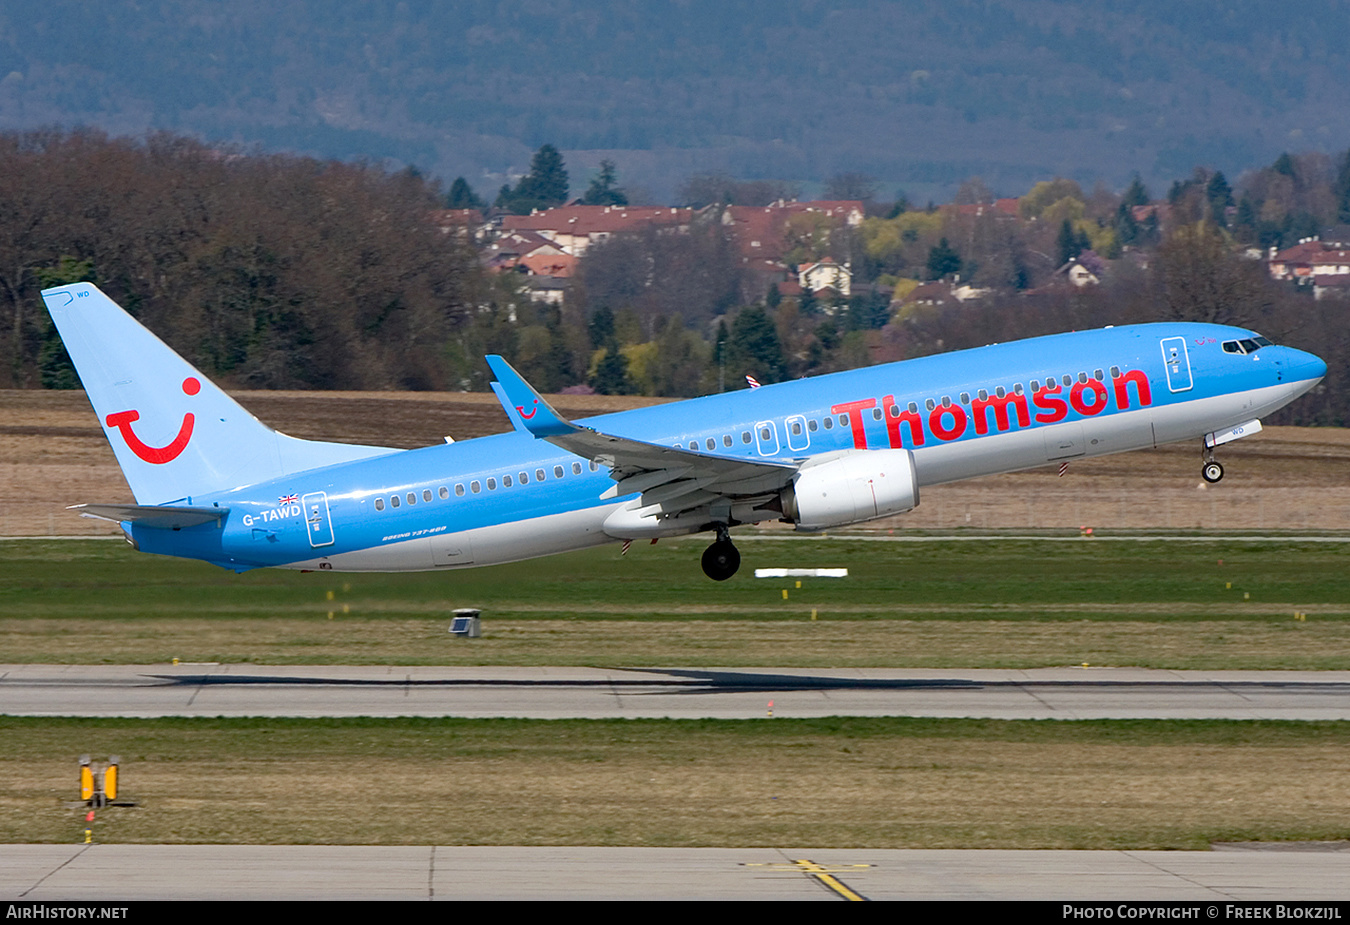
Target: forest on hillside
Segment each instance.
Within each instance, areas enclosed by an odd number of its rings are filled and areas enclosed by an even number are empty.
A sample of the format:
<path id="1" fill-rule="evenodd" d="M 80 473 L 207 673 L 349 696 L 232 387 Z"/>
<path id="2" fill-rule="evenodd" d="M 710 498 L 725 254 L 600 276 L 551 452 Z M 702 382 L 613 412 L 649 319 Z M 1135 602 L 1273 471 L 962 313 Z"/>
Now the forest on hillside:
<path id="1" fill-rule="evenodd" d="M 1344 160 L 1293 154 L 1230 184 L 1216 171 L 1197 170 L 1154 199 L 1144 190 L 1085 192 L 1071 181 L 1042 180 L 1020 199 L 1030 214 L 1005 222 L 970 210 L 906 207 L 905 203 L 871 203 L 872 217 L 848 232 L 803 225 L 793 245 L 804 256 L 843 248 L 857 259 L 859 285 L 847 300 L 785 295 L 745 272 L 714 202 L 687 233 L 617 235 L 585 256 L 562 306 L 534 302 L 519 273 L 490 272 L 467 237 L 436 224 L 447 191 L 415 171 L 218 147 L 166 133 L 135 139 L 56 131 L 0 134 L 0 353 L 7 387 L 75 387 L 75 378 L 37 293 L 46 286 L 92 279 L 204 372 L 238 388 L 485 389 L 484 353 L 501 353 L 545 391 L 576 387 L 661 395 L 691 395 L 742 387 L 748 373 L 764 383 L 1063 330 L 1155 320 L 1205 320 L 1250 326 L 1275 341 L 1315 351 L 1329 362 L 1330 374 L 1319 389 L 1281 414 L 1281 423 L 1350 423 L 1350 304 L 1275 281 L 1242 247 L 1290 243 L 1302 228 L 1345 220 Z M 891 302 L 899 289 L 962 271 L 989 290 L 983 298 L 937 306 Z M 1055 267 L 1065 255 L 1087 258 L 1089 250 L 1101 264 L 1100 286 L 1055 285 Z M 1169 210 L 1165 224 L 1137 223 L 1129 206 L 1138 197 Z M 989 192 L 972 179 L 962 195 L 977 202 Z"/>
<path id="2" fill-rule="evenodd" d="M 981 175 L 1003 196 L 1053 174 L 1123 186 L 1135 170 L 1154 185 L 1203 163 L 1231 173 L 1273 158 L 1284 146 L 1324 150 L 1350 135 L 1349 7 L 1334 0 L 1305 0 L 1276 8 L 1253 0 L 1143 0 L 1130 4 L 1058 0 L 856 0 L 783 4 L 690 0 L 659 4 L 572 0 L 435 4 L 301 0 L 287 3 L 148 0 L 132 4 L 93 4 L 71 0 L 8 0 L 0 11 L 0 127 L 92 125 L 123 135 L 166 130 L 329 157 L 386 157 L 448 177 L 461 173 L 479 184 L 523 169 L 533 148 L 551 142 L 592 169 L 605 157 L 664 199 L 683 173 L 705 166 L 754 179 L 778 177 L 813 182 L 842 170 L 863 170 L 926 197 L 944 198 L 965 176 Z"/>

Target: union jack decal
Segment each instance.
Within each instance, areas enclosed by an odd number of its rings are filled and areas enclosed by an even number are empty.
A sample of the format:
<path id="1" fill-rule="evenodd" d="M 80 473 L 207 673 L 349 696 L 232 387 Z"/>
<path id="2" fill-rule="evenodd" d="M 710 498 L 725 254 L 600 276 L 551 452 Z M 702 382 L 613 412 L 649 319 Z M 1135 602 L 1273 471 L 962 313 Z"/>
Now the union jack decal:
<path id="1" fill-rule="evenodd" d="M 294 494 L 289 494 L 278 498 L 278 504 L 282 505 L 287 504 L 293 504 L 298 502 L 298 495 Z"/>

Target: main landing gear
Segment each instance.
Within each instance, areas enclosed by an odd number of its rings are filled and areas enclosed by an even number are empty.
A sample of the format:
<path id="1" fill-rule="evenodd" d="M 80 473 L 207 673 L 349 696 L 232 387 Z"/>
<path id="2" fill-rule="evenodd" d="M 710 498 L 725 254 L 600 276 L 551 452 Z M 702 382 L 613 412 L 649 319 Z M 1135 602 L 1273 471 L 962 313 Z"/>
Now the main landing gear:
<path id="1" fill-rule="evenodd" d="M 707 576 L 716 581 L 725 581 L 735 574 L 740 564 L 740 554 L 730 539 L 728 528 L 720 524 L 716 526 L 717 538 L 705 551 L 702 557 L 702 568 Z"/>
<path id="2" fill-rule="evenodd" d="M 1203 460 L 1202 477 L 1207 483 L 1217 483 L 1223 478 L 1224 472 L 1223 466 L 1215 460 L 1213 448 L 1203 443 L 1202 456 Z"/>

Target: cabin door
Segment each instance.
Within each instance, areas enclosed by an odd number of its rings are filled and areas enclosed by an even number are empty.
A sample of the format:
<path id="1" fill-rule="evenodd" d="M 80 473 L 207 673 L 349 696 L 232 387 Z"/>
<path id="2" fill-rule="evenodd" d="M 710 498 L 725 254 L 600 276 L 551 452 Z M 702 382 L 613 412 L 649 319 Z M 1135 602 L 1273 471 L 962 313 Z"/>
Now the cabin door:
<path id="1" fill-rule="evenodd" d="M 333 544 L 335 541 L 326 492 L 315 492 L 303 495 L 302 502 L 306 519 L 308 539 L 311 547 L 320 547 Z"/>
<path id="2" fill-rule="evenodd" d="M 1186 344 L 1184 337 L 1172 337 L 1161 340 L 1161 345 L 1166 371 L 1167 382 L 1171 393 L 1191 390 L 1193 382 Z"/>

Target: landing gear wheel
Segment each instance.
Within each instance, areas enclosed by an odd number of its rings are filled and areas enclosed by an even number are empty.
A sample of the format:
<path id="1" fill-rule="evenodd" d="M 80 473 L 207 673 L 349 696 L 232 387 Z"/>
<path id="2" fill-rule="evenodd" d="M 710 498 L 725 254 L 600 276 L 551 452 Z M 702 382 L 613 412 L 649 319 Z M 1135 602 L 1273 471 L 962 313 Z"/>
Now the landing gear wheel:
<path id="1" fill-rule="evenodd" d="M 710 545 L 705 551 L 702 557 L 702 569 L 708 577 L 716 581 L 725 581 L 734 575 L 740 566 L 740 556 L 739 552 L 730 540 L 719 539 Z"/>
<path id="2" fill-rule="evenodd" d="M 1206 482 L 1213 483 L 1217 483 L 1223 478 L 1224 472 L 1222 465 L 1217 462 L 1211 461 L 1202 466 L 1202 477 Z"/>

